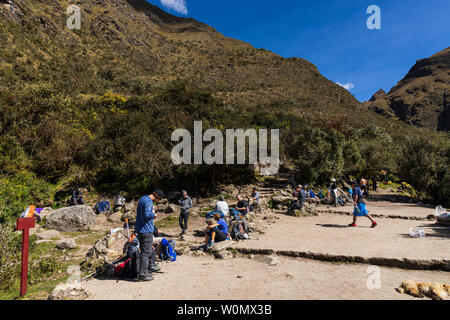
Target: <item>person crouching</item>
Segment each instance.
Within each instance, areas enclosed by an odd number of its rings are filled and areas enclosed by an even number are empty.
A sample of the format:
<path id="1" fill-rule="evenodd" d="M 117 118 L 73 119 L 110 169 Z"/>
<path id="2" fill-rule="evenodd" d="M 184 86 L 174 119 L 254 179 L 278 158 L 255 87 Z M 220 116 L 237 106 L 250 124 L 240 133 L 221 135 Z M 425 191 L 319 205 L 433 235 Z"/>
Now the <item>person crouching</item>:
<path id="1" fill-rule="evenodd" d="M 228 226 L 226 222 L 222 219 L 219 213 L 214 213 L 214 219 L 207 219 L 207 227 L 205 230 L 205 241 L 207 248 L 211 248 L 215 245 L 213 244 L 224 241 L 228 239 Z"/>

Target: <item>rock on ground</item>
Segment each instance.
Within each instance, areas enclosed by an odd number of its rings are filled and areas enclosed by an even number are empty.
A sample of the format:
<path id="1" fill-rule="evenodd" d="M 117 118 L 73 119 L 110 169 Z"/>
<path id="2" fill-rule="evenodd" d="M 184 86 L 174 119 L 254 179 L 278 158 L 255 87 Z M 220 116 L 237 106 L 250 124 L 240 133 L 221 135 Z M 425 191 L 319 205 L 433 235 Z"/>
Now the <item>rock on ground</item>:
<path id="1" fill-rule="evenodd" d="M 420 282 L 409 280 L 403 282 L 396 290 L 400 293 L 404 294 L 408 294 L 415 297 L 422 298 L 426 297 L 430 298 L 434 300 L 442 300 L 447 299 L 450 295 L 450 285 L 437 283 Z"/>
<path id="2" fill-rule="evenodd" d="M 46 228 L 52 229 L 64 232 L 71 232 L 88 231 L 92 230 L 96 216 L 92 208 L 88 206 L 74 206 L 70 207 L 59 209 L 54 212 L 48 216 L 46 223 Z"/>
<path id="3" fill-rule="evenodd" d="M 42 240 L 46 240 L 59 239 L 61 236 L 60 232 L 59 232 L 55 230 L 48 230 L 36 234 L 36 238 Z"/>
<path id="4" fill-rule="evenodd" d="M 74 239 L 66 239 L 59 241 L 56 247 L 59 249 L 63 250 L 66 249 L 73 249 L 77 247 L 76 243 Z"/>
<path id="5" fill-rule="evenodd" d="M 48 300 L 83 300 L 89 297 L 90 293 L 79 284 L 74 284 L 60 283 L 52 292 L 48 297 Z"/>
<path id="6" fill-rule="evenodd" d="M 120 212 L 115 212 L 117 213 L 114 213 L 110 215 L 109 214 L 108 221 L 115 223 L 120 223 L 122 220 L 122 215 L 124 215 Z"/>
<path id="7" fill-rule="evenodd" d="M 96 242 L 92 248 L 86 253 L 86 260 L 102 258 L 105 260 L 110 260 L 123 254 L 124 247 L 127 241 L 126 231 L 122 230 L 114 234 L 109 234 L 104 237 Z"/>

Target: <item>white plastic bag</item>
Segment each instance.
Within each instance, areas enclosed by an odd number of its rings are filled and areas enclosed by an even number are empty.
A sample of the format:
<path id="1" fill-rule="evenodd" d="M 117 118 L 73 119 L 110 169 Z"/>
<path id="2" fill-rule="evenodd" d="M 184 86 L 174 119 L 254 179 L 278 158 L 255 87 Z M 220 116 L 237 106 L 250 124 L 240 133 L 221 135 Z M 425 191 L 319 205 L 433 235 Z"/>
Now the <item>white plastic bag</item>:
<path id="1" fill-rule="evenodd" d="M 410 236 L 414 238 L 425 238 L 425 229 L 421 227 L 413 227 L 409 229 Z"/>
<path id="2" fill-rule="evenodd" d="M 447 212 L 445 208 L 444 208 L 440 205 L 439 204 L 436 208 L 435 212 L 435 216 L 438 217 L 446 219 L 450 217 L 450 214 L 448 213 Z"/>

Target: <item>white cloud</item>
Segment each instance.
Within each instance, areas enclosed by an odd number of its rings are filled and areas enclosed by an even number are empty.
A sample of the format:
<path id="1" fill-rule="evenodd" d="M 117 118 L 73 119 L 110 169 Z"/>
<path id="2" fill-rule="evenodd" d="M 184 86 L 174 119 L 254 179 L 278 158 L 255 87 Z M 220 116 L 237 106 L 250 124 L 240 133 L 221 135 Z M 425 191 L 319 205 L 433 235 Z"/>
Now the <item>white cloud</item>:
<path id="1" fill-rule="evenodd" d="M 341 82 L 337 82 L 335 83 L 349 91 L 355 87 L 355 85 L 354 84 L 350 82 L 345 84 L 339 83 Z"/>
<path id="2" fill-rule="evenodd" d="M 160 0 L 161 4 L 165 7 L 169 9 L 173 10 L 178 13 L 185 15 L 187 15 L 188 11 L 186 3 L 186 0 Z"/>

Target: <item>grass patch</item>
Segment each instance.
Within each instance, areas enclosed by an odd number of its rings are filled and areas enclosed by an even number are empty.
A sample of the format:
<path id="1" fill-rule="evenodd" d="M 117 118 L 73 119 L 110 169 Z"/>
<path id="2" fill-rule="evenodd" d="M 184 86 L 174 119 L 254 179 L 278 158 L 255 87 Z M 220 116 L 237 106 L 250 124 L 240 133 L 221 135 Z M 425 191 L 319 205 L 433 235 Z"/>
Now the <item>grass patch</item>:
<path id="1" fill-rule="evenodd" d="M 158 228 L 167 228 L 174 227 L 178 225 L 178 218 L 174 217 L 167 217 L 157 222 Z"/>

